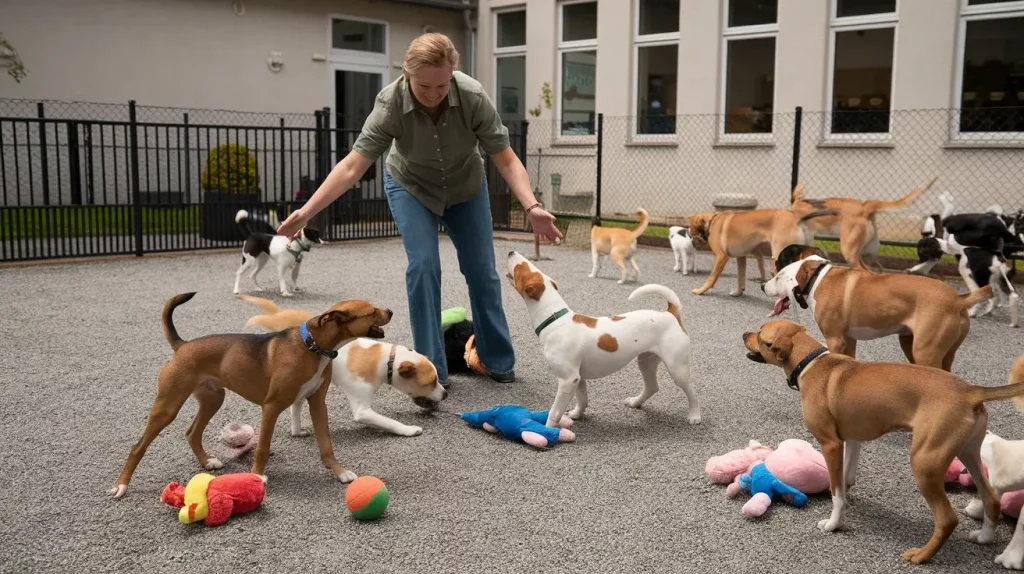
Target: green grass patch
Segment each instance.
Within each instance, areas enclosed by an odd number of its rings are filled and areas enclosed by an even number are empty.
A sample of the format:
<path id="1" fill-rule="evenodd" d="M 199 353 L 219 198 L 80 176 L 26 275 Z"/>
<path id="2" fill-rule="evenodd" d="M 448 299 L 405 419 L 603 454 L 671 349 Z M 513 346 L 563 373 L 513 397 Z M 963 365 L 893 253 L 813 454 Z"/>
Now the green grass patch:
<path id="1" fill-rule="evenodd" d="M 669 235 L 669 228 L 664 226 L 648 225 L 643 234 L 645 236 L 667 239 Z M 630 229 L 636 228 L 637 222 L 623 222 L 602 220 L 601 225 L 604 227 L 612 227 Z"/>
<path id="2" fill-rule="evenodd" d="M 0 238 L 7 239 L 134 235 L 134 208 L 129 205 L 117 206 L 61 206 L 0 208 Z M 200 205 L 177 207 L 142 207 L 142 234 L 194 233 L 199 231 Z"/>

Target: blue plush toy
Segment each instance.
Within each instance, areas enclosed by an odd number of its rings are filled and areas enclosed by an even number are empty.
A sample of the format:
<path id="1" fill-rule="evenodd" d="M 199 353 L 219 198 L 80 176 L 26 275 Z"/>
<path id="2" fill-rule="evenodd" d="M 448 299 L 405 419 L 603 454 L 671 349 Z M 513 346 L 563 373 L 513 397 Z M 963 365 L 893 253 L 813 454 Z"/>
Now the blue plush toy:
<path id="1" fill-rule="evenodd" d="M 754 496 L 741 508 L 745 516 L 752 517 L 758 517 L 764 514 L 776 496 L 780 496 L 795 506 L 801 507 L 807 503 L 807 496 L 802 492 L 782 482 L 771 473 L 763 462 L 758 462 L 751 468 L 750 472 L 738 476 L 735 482 L 727 488 L 727 497 L 732 498 L 741 490 L 749 492 Z"/>
<path id="2" fill-rule="evenodd" d="M 471 426 L 500 434 L 510 440 L 521 441 L 534 447 L 543 448 L 558 442 L 572 442 L 575 438 L 574 433 L 567 428 L 572 425 L 572 419 L 563 415 L 557 428 L 546 426 L 548 411 L 533 412 L 521 406 L 513 405 L 501 405 L 488 410 L 462 413 L 461 417 Z"/>

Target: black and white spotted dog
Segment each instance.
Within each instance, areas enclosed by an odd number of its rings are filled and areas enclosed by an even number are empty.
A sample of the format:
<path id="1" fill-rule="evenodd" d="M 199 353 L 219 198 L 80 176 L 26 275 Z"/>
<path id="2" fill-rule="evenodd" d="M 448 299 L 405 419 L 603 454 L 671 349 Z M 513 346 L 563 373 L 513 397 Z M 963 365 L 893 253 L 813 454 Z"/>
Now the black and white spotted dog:
<path id="1" fill-rule="evenodd" d="M 277 265 L 281 295 L 285 297 L 292 297 L 296 291 L 302 290 L 297 286 L 297 279 L 304 254 L 308 252 L 314 244 L 324 244 L 317 229 L 305 227 L 295 240 L 282 235 L 262 231 L 253 231 L 250 226 L 248 211 L 244 210 L 237 211 L 235 219 L 245 239 L 242 251 L 242 262 L 236 273 L 233 294 L 240 293 L 240 282 L 242 275 L 248 272 L 258 291 L 264 290 L 256 280 L 256 276 L 270 259 Z M 273 220 L 261 222 L 271 229 L 276 230 Z"/>

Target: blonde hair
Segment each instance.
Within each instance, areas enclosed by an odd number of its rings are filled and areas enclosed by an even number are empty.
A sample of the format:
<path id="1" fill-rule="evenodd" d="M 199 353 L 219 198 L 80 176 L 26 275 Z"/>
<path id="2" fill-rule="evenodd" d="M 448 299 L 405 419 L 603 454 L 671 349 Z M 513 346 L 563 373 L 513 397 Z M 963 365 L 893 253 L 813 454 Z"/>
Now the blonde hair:
<path id="1" fill-rule="evenodd" d="M 407 77 L 426 67 L 435 67 L 448 66 L 454 70 L 458 68 L 460 56 L 453 43 L 446 35 L 439 33 L 425 33 L 413 40 L 408 47 L 403 64 L 403 71 Z"/>

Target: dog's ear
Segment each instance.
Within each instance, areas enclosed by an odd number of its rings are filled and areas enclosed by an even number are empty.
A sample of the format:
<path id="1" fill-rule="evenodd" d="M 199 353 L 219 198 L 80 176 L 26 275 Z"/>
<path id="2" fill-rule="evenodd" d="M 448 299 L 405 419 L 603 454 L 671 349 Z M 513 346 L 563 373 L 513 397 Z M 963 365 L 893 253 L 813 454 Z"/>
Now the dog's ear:
<path id="1" fill-rule="evenodd" d="M 778 335 L 774 341 L 765 343 L 768 348 L 780 362 L 784 362 L 789 358 L 792 348 L 792 337 L 788 335 Z"/>
<path id="2" fill-rule="evenodd" d="M 318 318 L 317 325 L 323 327 L 327 322 L 346 323 L 352 321 L 356 316 L 347 311 L 338 310 L 334 310 L 323 314 Z"/>
<path id="3" fill-rule="evenodd" d="M 798 289 L 802 291 L 806 289 L 808 283 L 811 277 L 818 268 L 825 264 L 824 262 L 818 261 L 809 261 L 799 267 L 795 277 Z"/>
<path id="4" fill-rule="evenodd" d="M 531 271 L 525 262 L 516 266 L 514 273 L 514 282 L 516 290 L 523 295 L 539 301 L 545 289 L 544 279 L 541 273 L 537 272 Z"/>
<path id="5" fill-rule="evenodd" d="M 398 372 L 401 377 L 405 378 L 409 378 L 413 376 L 416 372 L 416 365 L 409 361 L 403 361 L 398 368 Z"/>
<path id="6" fill-rule="evenodd" d="M 558 291 L 558 287 L 555 281 L 553 280 L 551 280 L 551 284 L 554 289 L 554 290 Z"/>

